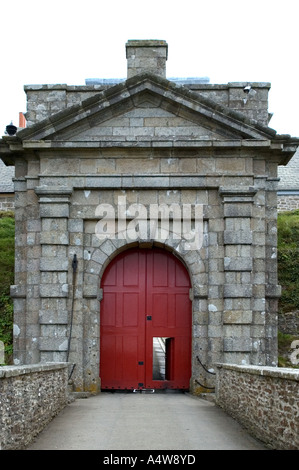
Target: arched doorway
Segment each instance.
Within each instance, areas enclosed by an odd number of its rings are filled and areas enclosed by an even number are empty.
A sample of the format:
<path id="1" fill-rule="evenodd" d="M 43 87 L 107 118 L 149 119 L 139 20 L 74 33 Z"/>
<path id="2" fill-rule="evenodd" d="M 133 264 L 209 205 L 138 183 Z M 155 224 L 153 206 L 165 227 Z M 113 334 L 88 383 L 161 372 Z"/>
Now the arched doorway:
<path id="1" fill-rule="evenodd" d="M 149 249 L 133 248 L 121 253 L 107 266 L 102 279 L 103 298 L 101 303 L 100 336 L 100 373 L 102 390 L 113 389 L 188 389 L 191 375 L 191 302 L 189 298 L 190 281 L 188 273 L 182 263 L 171 253 L 157 248 Z"/>

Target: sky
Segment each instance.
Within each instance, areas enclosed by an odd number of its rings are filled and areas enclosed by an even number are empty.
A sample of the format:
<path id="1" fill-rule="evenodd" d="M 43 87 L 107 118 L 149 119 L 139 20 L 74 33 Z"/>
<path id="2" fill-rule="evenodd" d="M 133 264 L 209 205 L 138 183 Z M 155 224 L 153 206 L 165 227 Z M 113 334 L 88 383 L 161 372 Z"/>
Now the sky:
<path id="1" fill-rule="evenodd" d="M 26 112 L 26 97 L 23 85 L 53 84 L 84 85 L 87 78 L 126 78 L 127 70 L 125 43 L 131 39 L 159 39 L 168 42 L 167 77 L 209 77 L 211 84 L 225 84 L 229 82 L 270 82 L 269 111 L 273 116 L 269 124 L 279 134 L 288 134 L 299 138 L 299 120 L 298 116 L 299 100 L 299 35 L 298 0 L 193 0 L 189 1 L 161 0 L 89 0 L 85 2 L 81 0 L 16 0 L 12 2 L 1 2 L 0 11 L 0 136 L 4 134 L 6 125 L 12 121 L 17 127 L 19 122 L 19 112 Z"/>

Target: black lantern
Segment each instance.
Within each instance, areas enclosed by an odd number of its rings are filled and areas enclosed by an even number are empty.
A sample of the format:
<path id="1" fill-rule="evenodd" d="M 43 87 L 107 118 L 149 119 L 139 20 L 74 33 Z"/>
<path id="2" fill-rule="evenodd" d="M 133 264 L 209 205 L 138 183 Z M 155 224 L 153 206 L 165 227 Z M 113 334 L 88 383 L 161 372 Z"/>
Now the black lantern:
<path id="1" fill-rule="evenodd" d="M 13 125 L 12 121 L 9 126 L 8 124 L 6 127 L 6 131 L 9 136 L 11 136 L 15 135 L 17 131 L 17 127 Z"/>

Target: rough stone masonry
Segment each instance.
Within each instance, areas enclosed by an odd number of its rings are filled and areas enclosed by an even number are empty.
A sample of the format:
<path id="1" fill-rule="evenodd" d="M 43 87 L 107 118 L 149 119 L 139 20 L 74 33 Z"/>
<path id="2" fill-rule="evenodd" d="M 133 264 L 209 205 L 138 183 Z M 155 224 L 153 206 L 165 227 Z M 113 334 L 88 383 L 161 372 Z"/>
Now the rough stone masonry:
<path id="1" fill-rule="evenodd" d="M 158 40 L 129 40 L 126 45 L 128 78 L 118 83 L 78 86 L 54 85 L 26 86 L 27 102 L 27 128 L 12 136 L 4 136 L 0 142 L 0 156 L 7 165 L 15 165 L 15 188 L 16 244 L 15 285 L 10 289 L 14 300 L 14 360 L 16 365 L 56 361 L 68 361 L 75 365 L 72 376 L 75 390 L 97 393 L 101 389 L 100 342 L 101 303 L 103 296 L 101 281 L 105 269 L 117 254 L 132 246 L 164 248 L 179 258 L 188 271 L 191 283 L 190 296 L 192 303 L 192 374 L 190 378 L 190 390 L 195 393 L 201 385 L 213 387 L 213 376 L 205 371 L 217 363 L 277 365 L 277 301 L 281 292 L 277 282 L 276 235 L 278 165 L 286 165 L 297 149 L 299 140 L 287 135 L 279 135 L 269 127 L 268 98 L 270 83 L 230 83 L 222 85 L 166 79 L 167 42 Z M 197 250 L 183 249 L 182 240 L 150 238 L 99 240 L 95 232 L 97 221 L 96 210 L 100 203 L 116 209 L 119 196 L 125 196 L 128 204 L 141 204 L 147 208 L 152 204 L 200 204 L 203 209 L 203 245 Z M 75 253 L 79 269 L 74 273 L 72 266 Z"/>

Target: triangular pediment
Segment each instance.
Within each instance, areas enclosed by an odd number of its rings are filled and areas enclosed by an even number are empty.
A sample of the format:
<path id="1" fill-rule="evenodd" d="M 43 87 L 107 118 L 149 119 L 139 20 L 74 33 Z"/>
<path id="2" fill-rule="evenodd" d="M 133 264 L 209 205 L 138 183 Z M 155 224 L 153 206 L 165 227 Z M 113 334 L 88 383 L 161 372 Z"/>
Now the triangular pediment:
<path id="1" fill-rule="evenodd" d="M 74 106 L 56 114 L 18 133 L 18 137 L 22 140 L 37 140 L 73 142 L 104 142 L 108 143 L 119 142 L 133 143 L 155 141 L 183 141 L 187 142 L 191 141 L 256 139 L 257 140 L 273 138 L 275 131 L 248 119 L 241 114 L 221 106 L 190 91 L 186 88 L 154 75 L 144 74 L 132 78 L 120 84 L 107 89 L 84 101 L 80 105 Z"/>
<path id="2" fill-rule="evenodd" d="M 156 105 L 148 99 L 128 111 L 124 113 L 103 121 L 99 117 L 99 121 L 91 127 L 80 129 L 80 126 L 75 126 L 67 131 L 59 133 L 54 136 L 54 140 L 69 139 L 73 141 L 138 141 L 179 139 L 182 140 L 194 139 L 201 140 L 222 140 L 226 138 L 238 138 L 237 133 L 233 133 L 228 130 L 224 133 L 221 129 L 215 130 L 204 119 L 195 121 L 173 113 Z"/>

